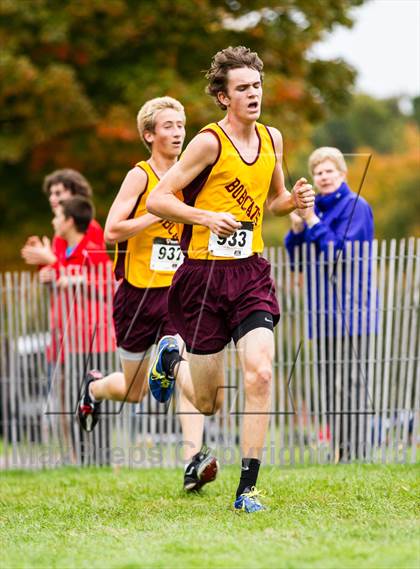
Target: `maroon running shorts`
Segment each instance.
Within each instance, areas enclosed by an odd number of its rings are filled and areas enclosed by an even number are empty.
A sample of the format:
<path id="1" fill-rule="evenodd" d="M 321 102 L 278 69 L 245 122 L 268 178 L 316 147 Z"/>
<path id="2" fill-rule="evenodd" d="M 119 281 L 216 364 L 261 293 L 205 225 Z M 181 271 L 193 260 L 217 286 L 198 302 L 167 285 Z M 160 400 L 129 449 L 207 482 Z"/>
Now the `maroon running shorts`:
<path id="1" fill-rule="evenodd" d="M 117 290 L 114 297 L 113 317 L 118 346 L 130 352 L 137 353 L 145 351 L 151 346 L 158 341 L 161 336 L 168 334 L 172 335 L 177 332 L 170 320 L 168 312 L 168 293 L 169 287 L 144 289 L 133 286 L 128 281 L 123 280 Z"/>
<path id="2" fill-rule="evenodd" d="M 168 301 L 170 316 L 190 353 L 209 354 L 221 351 L 231 340 L 233 330 L 251 314 L 257 311 L 266 311 L 272 315 L 274 326 L 279 320 L 279 308 L 269 262 L 257 255 L 245 259 L 228 261 L 215 261 L 186 259 L 175 274 L 169 293 Z"/>

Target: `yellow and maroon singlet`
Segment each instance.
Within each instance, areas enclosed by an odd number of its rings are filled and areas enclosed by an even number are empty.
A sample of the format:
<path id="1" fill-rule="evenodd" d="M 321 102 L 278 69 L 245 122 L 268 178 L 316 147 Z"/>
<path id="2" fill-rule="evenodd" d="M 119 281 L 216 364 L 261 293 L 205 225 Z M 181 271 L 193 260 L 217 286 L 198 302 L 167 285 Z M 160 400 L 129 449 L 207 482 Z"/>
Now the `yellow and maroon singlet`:
<path id="1" fill-rule="evenodd" d="M 173 275 L 183 258 L 178 241 L 178 224 L 162 219 L 127 240 L 116 245 L 114 264 L 114 271 L 117 278 L 124 278 L 132 285 L 139 288 L 147 288 L 170 287 Z M 159 178 L 147 162 L 141 161 L 135 165 L 141 168 L 147 173 L 147 182 L 145 190 L 139 195 L 136 203 L 128 219 L 137 218 L 147 213 L 145 204 L 148 196 L 159 181 Z"/>
<path id="2" fill-rule="evenodd" d="M 262 226 L 264 204 L 269 190 L 276 159 L 273 139 L 267 127 L 257 122 L 255 127 L 259 142 L 256 159 L 251 163 L 245 161 L 227 134 L 218 123 L 210 123 L 199 132 L 212 132 L 219 140 L 219 153 L 216 162 L 206 168 L 182 191 L 184 203 L 202 209 L 217 212 L 230 212 L 243 226 L 231 238 L 223 239 L 213 235 L 207 227 L 196 225 L 184 225 L 181 238 L 181 247 L 190 259 L 224 260 L 247 257 L 263 251 Z"/>

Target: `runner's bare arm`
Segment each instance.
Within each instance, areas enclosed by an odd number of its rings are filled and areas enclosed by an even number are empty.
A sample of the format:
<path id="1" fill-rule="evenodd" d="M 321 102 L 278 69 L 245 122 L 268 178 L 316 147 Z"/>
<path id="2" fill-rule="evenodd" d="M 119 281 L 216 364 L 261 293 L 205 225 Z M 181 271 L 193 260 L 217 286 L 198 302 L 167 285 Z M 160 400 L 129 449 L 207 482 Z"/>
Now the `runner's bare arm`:
<path id="1" fill-rule="evenodd" d="M 140 195 L 145 191 L 147 184 L 147 175 L 145 171 L 138 166 L 128 172 L 114 201 L 109 211 L 105 225 L 104 235 L 107 242 L 113 244 L 124 241 L 134 236 L 158 220 L 159 218 L 149 213 L 136 218 L 128 219 L 133 210 Z"/>
<path id="2" fill-rule="evenodd" d="M 271 183 L 271 187 L 274 192 L 274 197 L 269 201 L 268 206 L 269 210 L 276 215 L 282 216 L 287 214 L 298 208 L 302 209 L 313 206 L 315 195 L 310 185 L 305 178 L 300 178 L 295 184 L 291 193 L 286 189 L 282 167 L 283 145 L 281 134 L 276 128 L 268 127 L 272 136 L 276 153 L 276 163 L 273 174 Z"/>
<path id="3" fill-rule="evenodd" d="M 166 219 L 190 225 L 204 225 L 219 236 L 229 236 L 242 226 L 230 213 L 208 211 L 189 206 L 177 198 L 175 194 L 185 188 L 207 167 L 214 163 L 217 159 L 219 148 L 219 144 L 216 138 L 210 133 L 203 132 L 197 135 L 190 143 L 186 149 L 180 161 L 169 170 L 153 190 L 147 199 L 146 206 L 149 211 Z"/>

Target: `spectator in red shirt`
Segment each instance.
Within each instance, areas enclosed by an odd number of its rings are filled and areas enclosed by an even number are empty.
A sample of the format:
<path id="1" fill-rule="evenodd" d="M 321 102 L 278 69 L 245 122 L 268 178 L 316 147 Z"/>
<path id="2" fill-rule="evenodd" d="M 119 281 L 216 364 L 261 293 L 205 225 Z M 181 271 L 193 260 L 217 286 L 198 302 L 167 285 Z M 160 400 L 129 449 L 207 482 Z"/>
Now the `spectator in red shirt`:
<path id="1" fill-rule="evenodd" d="M 83 462 L 90 459 L 87 447 L 82 433 L 76 434 L 74 421 L 68 419 L 72 417 L 77 402 L 79 389 L 75 381 L 75 373 L 90 360 L 100 359 L 105 367 L 115 348 L 115 340 L 112 320 L 107 316 L 112 314 L 108 298 L 112 300 L 113 292 L 106 287 L 112 286 L 112 264 L 102 245 L 98 245 L 92 237 L 93 206 L 89 199 L 78 195 L 54 204 L 54 217 L 52 221 L 55 233 L 53 244 L 58 242 L 54 254 L 54 262 L 42 268 L 39 273 L 40 281 L 51 286 L 50 303 L 50 323 L 51 341 L 47 351 L 50 391 L 49 398 L 53 406 L 58 404 L 60 432 L 63 441 L 72 451 L 73 460 L 76 460 L 75 450 L 80 440 L 80 451 Z M 104 422 L 104 429 L 99 433 L 100 441 L 98 451 L 94 451 L 93 459 L 101 464 L 108 459 L 101 454 L 101 449 L 108 449 L 110 444 L 109 433 Z"/>
<path id="2" fill-rule="evenodd" d="M 92 190 L 90 185 L 84 176 L 75 170 L 71 169 L 61 169 L 53 172 L 45 177 L 43 184 L 43 191 L 47 195 L 51 208 L 54 213 L 60 201 L 68 199 L 74 196 L 79 196 L 91 199 L 92 195 Z M 41 266 L 54 264 L 58 258 L 62 256 L 67 247 L 67 243 L 65 239 L 55 234 L 52 244 L 48 237 L 30 236 L 21 251 L 21 255 L 27 264 Z M 96 243 L 97 248 L 105 249 L 104 237 L 102 228 L 96 220 L 92 219 L 88 226 L 87 235 L 92 242 Z"/>
<path id="3" fill-rule="evenodd" d="M 52 311 L 52 321 L 53 340 L 51 348 L 53 359 L 57 359 L 61 344 L 69 345 L 69 351 L 78 353 L 101 352 L 115 349 L 114 339 L 108 336 L 112 331 L 112 326 L 108 326 L 106 299 L 106 272 L 110 270 L 111 262 L 103 247 L 93 240 L 89 230 L 93 216 L 93 207 L 88 198 L 77 196 L 66 200 L 61 200 L 54 209 L 55 215 L 52 222 L 55 232 L 55 241 L 59 240 L 60 246 L 56 248 L 55 261 L 40 270 L 40 278 L 42 283 L 51 283 L 55 280 L 58 296 L 63 289 L 66 294 L 57 299 L 57 294 L 53 294 Z M 99 268 L 101 264 L 103 277 L 100 283 Z"/>

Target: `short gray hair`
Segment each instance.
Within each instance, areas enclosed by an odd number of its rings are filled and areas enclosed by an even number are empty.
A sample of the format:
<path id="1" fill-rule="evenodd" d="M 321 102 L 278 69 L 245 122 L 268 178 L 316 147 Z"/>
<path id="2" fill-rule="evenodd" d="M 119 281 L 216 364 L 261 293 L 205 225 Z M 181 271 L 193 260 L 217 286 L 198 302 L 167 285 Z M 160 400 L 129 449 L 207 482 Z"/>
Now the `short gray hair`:
<path id="1" fill-rule="evenodd" d="M 315 168 L 321 163 L 327 160 L 331 160 L 335 165 L 339 171 L 345 174 L 347 173 L 347 166 L 343 155 L 341 151 L 334 147 L 320 147 L 315 150 L 310 156 L 308 160 L 308 165 L 309 171 L 312 176 Z"/>

